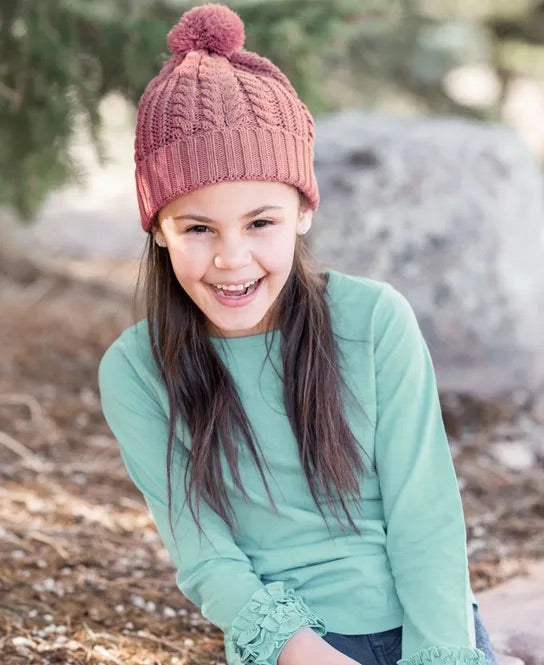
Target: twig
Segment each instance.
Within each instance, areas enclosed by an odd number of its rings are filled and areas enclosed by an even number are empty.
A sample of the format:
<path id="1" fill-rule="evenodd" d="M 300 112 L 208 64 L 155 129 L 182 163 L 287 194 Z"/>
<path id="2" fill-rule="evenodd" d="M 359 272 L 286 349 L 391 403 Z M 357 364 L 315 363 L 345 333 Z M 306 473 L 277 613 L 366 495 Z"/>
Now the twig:
<path id="1" fill-rule="evenodd" d="M 23 405 L 27 407 L 30 413 L 30 417 L 31 421 L 38 423 L 43 420 L 42 408 L 39 402 L 32 395 L 26 394 L 9 393 L 7 394 L 0 394 L 0 405 Z"/>
<path id="2" fill-rule="evenodd" d="M 105 466 L 104 462 L 113 462 L 117 463 L 117 458 L 114 458 L 113 455 L 108 454 L 104 454 L 88 462 L 83 461 L 79 461 L 71 463 L 64 463 L 57 464 L 57 470 L 65 475 L 69 475 L 75 473 L 91 474 L 96 473 L 103 473 Z M 113 469 L 116 471 L 116 479 L 122 478 L 125 475 L 121 466 L 117 469 Z"/>
<path id="3" fill-rule="evenodd" d="M 99 645 L 95 645 L 93 649 L 95 651 L 101 656 L 105 658 L 116 665 L 125 665 L 125 663 L 114 656 L 105 648 Z"/>
<path id="4" fill-rule="evenodd" d="M 24 541 L 22 537 L 14 533 L 7 531 L 3 525 L 0 529 L 0 542 L 5 543 L 10 542 L 16 545 L 20 548 L 25 548 L 30 549 L 28 545 Z M 0 492 L 5 495 L 10 494 L 7 492 Z"/>
<path id="5" fill-rule="evenodd" d="M 132 499 L 128 497 L 122 497 L 119 499 L 119 503 L 122 507 L 134 510 L 140 512 L 145 509 L 145 504 L 141 501 Z"/>
<path id="6" fill-rule="evenodd" d="M 0 431 L 0 446 L 3 446 L 24 460 L 26 467 L 37 472 L 46 472 L 51 470 L 52 466 L 50 463 L 45 463 L 38 458 L 31 450 L 5 432 Z"/>
<path id="7" fill-rule="evenodd" d="M 150 634 L 146 631 L 142 630 L 137 630 L 136 636 L 146 639 L 158 644 L 166 646 L 175 651 L 183 655 L 187 654 L 186 653 L 186 649 L 183 649 L 174 643 L 170 641 L 163 638 L 158 638 Z"/>
<path id="8" fill-rule="evenodd" d="M 37 532 L 28 532 L 27 535 L 32 539 L 50 546 L 51 548 L 55 550 L 60 557 L 65 561 L 68 560 L 69 556 L 66 550 L 62 546 L 57 544 L 53 539 L 41 533 Z"/>
<path id="9" fill-rule="evenodd" d="M 96 633 L 90 628 L 86 622 L 83 622 L 83 626 L 85 631 L 87 635 L 87 637 L 90 637 L 93 641 L 96 637 Z"/>

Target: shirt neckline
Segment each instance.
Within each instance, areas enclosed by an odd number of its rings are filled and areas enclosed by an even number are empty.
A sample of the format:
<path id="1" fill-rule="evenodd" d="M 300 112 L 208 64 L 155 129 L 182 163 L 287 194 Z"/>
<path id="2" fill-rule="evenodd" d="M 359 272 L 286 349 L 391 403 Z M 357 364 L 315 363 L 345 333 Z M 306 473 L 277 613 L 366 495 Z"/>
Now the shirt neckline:
<path id="1" fill-rule="evenodd" d="M 227 348 L 232 350 L 236 350 L 262 347 L 265 345 L 266 337 L 270 339 L 271 346 L 276 343 L 276 340 L 280 338 L 281 332 L 278 328 L 267 332 L 235 337 L 217 337 L 207 336 L 215 348 Z M 331 280 L 334 279 L 335 270 L 325 270 L 324 273 L 329 275 L 325 291 L 326 296 L 330 293 L 331 285 Z"/>

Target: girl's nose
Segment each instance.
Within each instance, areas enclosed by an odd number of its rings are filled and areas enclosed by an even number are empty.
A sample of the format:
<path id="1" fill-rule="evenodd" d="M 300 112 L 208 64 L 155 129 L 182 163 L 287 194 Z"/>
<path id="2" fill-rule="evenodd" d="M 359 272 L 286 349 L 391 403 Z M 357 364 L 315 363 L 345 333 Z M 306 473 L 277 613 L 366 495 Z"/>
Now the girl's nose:
<path id="1" fill-rule="evenodd" d="M 250 250 L 238 240 L 231 242 L 222 244 L 214 259 L 214 264 L 217 269 L 231 269 L 233 270 L 250 264 L 252 259 Z"/>

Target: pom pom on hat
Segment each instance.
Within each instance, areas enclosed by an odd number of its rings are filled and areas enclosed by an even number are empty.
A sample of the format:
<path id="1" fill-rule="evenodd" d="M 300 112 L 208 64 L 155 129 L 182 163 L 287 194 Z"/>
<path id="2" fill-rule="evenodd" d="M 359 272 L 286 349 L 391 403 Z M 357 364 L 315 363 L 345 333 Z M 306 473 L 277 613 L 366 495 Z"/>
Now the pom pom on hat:
<path id="1" fill-rule="evenodd" d="M 193 8 L 186 12 L 168 34 L 167 43 L 170 51 L 181 55 L 193 50 L 205 50 L 227 56 L 241 49 L 245 41 L 244 25 L 240 17 L 232 10 L 224 5 L 216 4 L 207 4 Z"/>

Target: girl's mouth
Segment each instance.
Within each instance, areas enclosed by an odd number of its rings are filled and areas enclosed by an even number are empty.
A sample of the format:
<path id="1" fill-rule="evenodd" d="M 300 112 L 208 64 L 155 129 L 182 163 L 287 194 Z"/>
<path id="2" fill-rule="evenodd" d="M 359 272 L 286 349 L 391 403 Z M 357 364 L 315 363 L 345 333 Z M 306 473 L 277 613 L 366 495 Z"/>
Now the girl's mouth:
<path id="1" fill-rule="evenodd" d="M 249 294 L 256 290 L 262 278 L 255 280 L 246 286 L 241 286 L 235 289 L 231 288 L 221 288 L 221 286 L 213 285 L 213 286 L 218 292 L 220 294 L 226 297 L 240 298 Z"/>
<path id="2" fill-rule="evenodd" d="M 210 285 L 210 288 L 218 300 L 223 304 L 234 306 L 237 305 L 244 305 L 250 302 L 258 291 L 264 277 L 263 277 L 256 280 L 250 284 L 236 289 L 231 289 L 221 288 L 221 285 Z"/>

